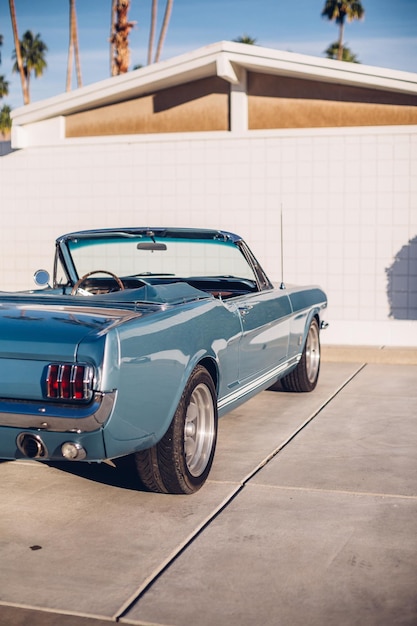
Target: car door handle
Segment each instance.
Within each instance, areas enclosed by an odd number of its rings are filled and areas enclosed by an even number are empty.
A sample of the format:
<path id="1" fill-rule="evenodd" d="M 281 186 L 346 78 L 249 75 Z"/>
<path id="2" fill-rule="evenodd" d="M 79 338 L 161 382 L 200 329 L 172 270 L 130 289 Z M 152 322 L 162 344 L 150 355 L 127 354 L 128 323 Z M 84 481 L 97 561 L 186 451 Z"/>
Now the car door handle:
<path id="1" fill-rule="evenodd" d="M 243 316 L 248 315 L 248 314 L 253 307 L 252 305 L 242 305 L 237 307 L 241 316 Z"/>

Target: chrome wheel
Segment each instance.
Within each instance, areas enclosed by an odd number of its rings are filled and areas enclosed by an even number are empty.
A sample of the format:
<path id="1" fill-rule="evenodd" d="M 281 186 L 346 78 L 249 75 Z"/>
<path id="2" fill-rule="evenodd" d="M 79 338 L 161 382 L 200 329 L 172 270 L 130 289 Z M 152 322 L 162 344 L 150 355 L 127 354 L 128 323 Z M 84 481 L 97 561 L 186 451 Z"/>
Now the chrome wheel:
<path id="1" fill-rule="evenodd" d="M 186 464 L 189 472 L 192 476 L 197 477 L 201 475 L 206 468 L 211 456 L 215 434 L 215 413 L 212 396 L 209 388 L 203 382 L 194 388 L 187 408 L 184 426 L 184 448 Z"/>
<path id="2" fill-rule="evenodd" d="M 317 377 L 320 365 L 320 349 L 319 332 L 317 324 L 311 324 L 308 334 L 306 344 L 306 372 L 308 380 L 312 383 L 317 379 Z"/>
<path id="3" fill-rule="evenodd" d="M 313 318 L 308 329 L 304 346 L 298 365 L 288 374 L 278 381 L 275 385 L 270 388 L 274 389 L 295 392 L 310 392 L 316 387 L 319 375 L 320 367 L 320 344 L 319 327 L 317 319 Z"/>
<path id="4" fill-rule="evenodd" d="M 216 388 L 211 376 L 203 366 L 197 365 L 188 380 L 168 430 L 159 442 L 150 448 L 136 453 L 136 465 L 141 482 L 150 490 L 165 493 L 188 494 L 195 493 L 206 481 L 211 468 L 215 452 L 218 425 Z"/>

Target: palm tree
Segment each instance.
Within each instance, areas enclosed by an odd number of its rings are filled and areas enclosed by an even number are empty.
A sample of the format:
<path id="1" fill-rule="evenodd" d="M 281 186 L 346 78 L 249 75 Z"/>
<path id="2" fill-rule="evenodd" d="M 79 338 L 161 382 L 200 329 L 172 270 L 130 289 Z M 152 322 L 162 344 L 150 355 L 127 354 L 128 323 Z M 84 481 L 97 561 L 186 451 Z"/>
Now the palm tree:
<path id="1" fill-rule="evenodd" d="M 8 81 L 6 81 L 4 76 L 2 75 L 0 75 L 0 99 L 8 95 L 9 91 L 9 85 Z"/>
<path id="2" fill-rule="evenodd" d="M 346 46 L 343 46 L 342 61 L 356 63 L 360 63 L 356 55 Z M 330 59 L 338 59 L 339 47 L 338 41 L 333 43 L 325 50 L 326 57 Z"/>
<path id="3" fill-rule="evenodd" d="M 28 101 L 24 103 L 26 104 L 30 102 L 30 88 L 29 90 L 31 72 L 34 72 L 36 78 L 42 75 L 44 70 L 47 66 L 45 55 L 48 49 L 45 43 L 40 38 L 39 32 L 35 37 L 31 31 L 26 31 L 24 34 L 22 40 L 18 43 L 20 44 L 21 58 L 26 84 Z M 17 56 L 17 52 L 15 49 L 13 56 L 16 60 L 16 61 L 12 69 L 15 72 L 19 71 Z"/>
<path id="4" fill-rule="evenodd" d="M 79 52 L 77 22 L 75 0 L 69 0 L 70 16 L 70 34 L 68 56 L 67 73 L 66 90 L 67 92 L 71 90 L 72 73 L 72 62 L 73 52 L 75 55 L 76 68 L 77 78 L 77 86 L 80 87 L 82 86 L 81 70 Z"/>
<path id="5" fill-rule="evenodd" d="M 155 56 L 155 64 L 159 61 L 168 28 L 169 23 L 172 11 L 173 5 L 174 0 L 167 0 L 165 10 L 163 21 L 160 33 L 159 39 Z"/>
<path id="6" fill-rule="evenodd" d="M 27 82 L 24 71 L 19 38 L 18 36 L 18 32 L 14 0 L 9 0 L 9 6 L 12 24 L 13 34 L 14 38 L 15 48 L 16 61 L 20 76 L 22 88 L 24 104 L 28 104 L 30 99 L 29 94 Z"/>
<path id="7" fill-rule="evenodd" d="M 346 20 L 350 22 L 356 19 L 361 19 L 364 15 L 365 12 L 360 0 L 326 0 L 321 15 L 336 23 L 339 27 L 338 52 L 337 60 L 343 60 L 343 44 L 344 28 Z"/>
<path id="8" fill-rule="evenodd" d="M 115 42 L 114 38 L 116 18 L 116 10 L 117 0 L 112 0 L 111 5 L 110 35 L 109 41 L 110 43 L 110 76 L 116 75 L 117 71 L 116 72 L 115 57 Z"/>
<path id="9" fill-rule="evenodd" d="M 238 37 L 233 40 L 235 42 L 242 43 L 250 45 L 255 45 L 257 41 L 256 39 L 251 37 L 247 34 L 245 34 L 243 35 Z"/>
<path id="10" fill-rule="evenodd" d="M 152 63 L 153 49 L 155 36 L 157 17 L 157 10 L 158 0 L 152 0 L 151 19 L 150 32 L 149 36 L 148 49 L 148 56 L 147 61 L 148 65 Z"/>
<path id="11" fill-rule="evenodd" d="M 0 99 L 7 95 L 8 95 L 8 91 L 9 85 L 4 76 L 0 74 Z M 3 37 L 0 33 L 0 49 L 3 44 Z M 1 63 L 1 53 L 0 55 L 0 65 Z"/>
<path id="12" fill-rule="evenodd" d="M 0 110 L 0 133 L 5 137 L 8 132 L 11 128 L 12 123 L 11 120 L 11 115 L 10 117 L 11 110 L 10 106 L 6 105 L 4 105 Z"/>
<path id="13" fill-rule="evenodd" d="M 125 73 L 128 71 L 130 62 L 130 53 L 128 39 L 130 30 L 133 28 L 136 22 L 128 21 L 128 13 L 130 6 L 130 0 L 112 0 L 111 33 L 110 41 L 112 57 L 111 60 L 111 74 L 114 75 Z"/>

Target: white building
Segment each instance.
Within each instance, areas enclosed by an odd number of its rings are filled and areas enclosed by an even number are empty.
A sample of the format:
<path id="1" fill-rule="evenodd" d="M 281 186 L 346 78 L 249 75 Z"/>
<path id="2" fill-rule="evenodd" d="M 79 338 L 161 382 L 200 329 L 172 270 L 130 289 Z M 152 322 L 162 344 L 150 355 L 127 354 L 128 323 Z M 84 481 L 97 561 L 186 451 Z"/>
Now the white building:
<path id="1" fill-rule="evenodd" d="M 221 42 L 155 65 L 125 74 L 13 111 L 12 152 L 0 157 L 1 220 L 0 243 L 0 290 L 30 289 L 33 271 L 41 266 L 51 270 L 55 238 L 66 231 L 95 227 L 157 225 L 214 227 L 238 232 L 245 238 L 272 279 L 281 280 L 280 243 L 280 213 L 283 209 L 284 273 L 286 283 L 318 283 L 329 293 L 328 329 L 322 338 L 328 344 L 351 344 L 417 346 L 417 75 L 228 42 Z"/>

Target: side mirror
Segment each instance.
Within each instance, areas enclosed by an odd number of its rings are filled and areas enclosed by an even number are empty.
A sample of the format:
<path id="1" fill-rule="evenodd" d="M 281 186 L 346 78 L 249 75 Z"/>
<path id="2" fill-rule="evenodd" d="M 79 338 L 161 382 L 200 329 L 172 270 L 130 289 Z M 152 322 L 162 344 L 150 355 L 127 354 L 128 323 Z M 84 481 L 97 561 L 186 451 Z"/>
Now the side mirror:
<path id="1" fill-rule="evenodd" d="M 45 287 L 49 286 L 50 276 L 49 272 L 48 271 L 43 269 L 38 269 L 35 273 L 33 277 L 35 284 L 39 287 Z"/>

